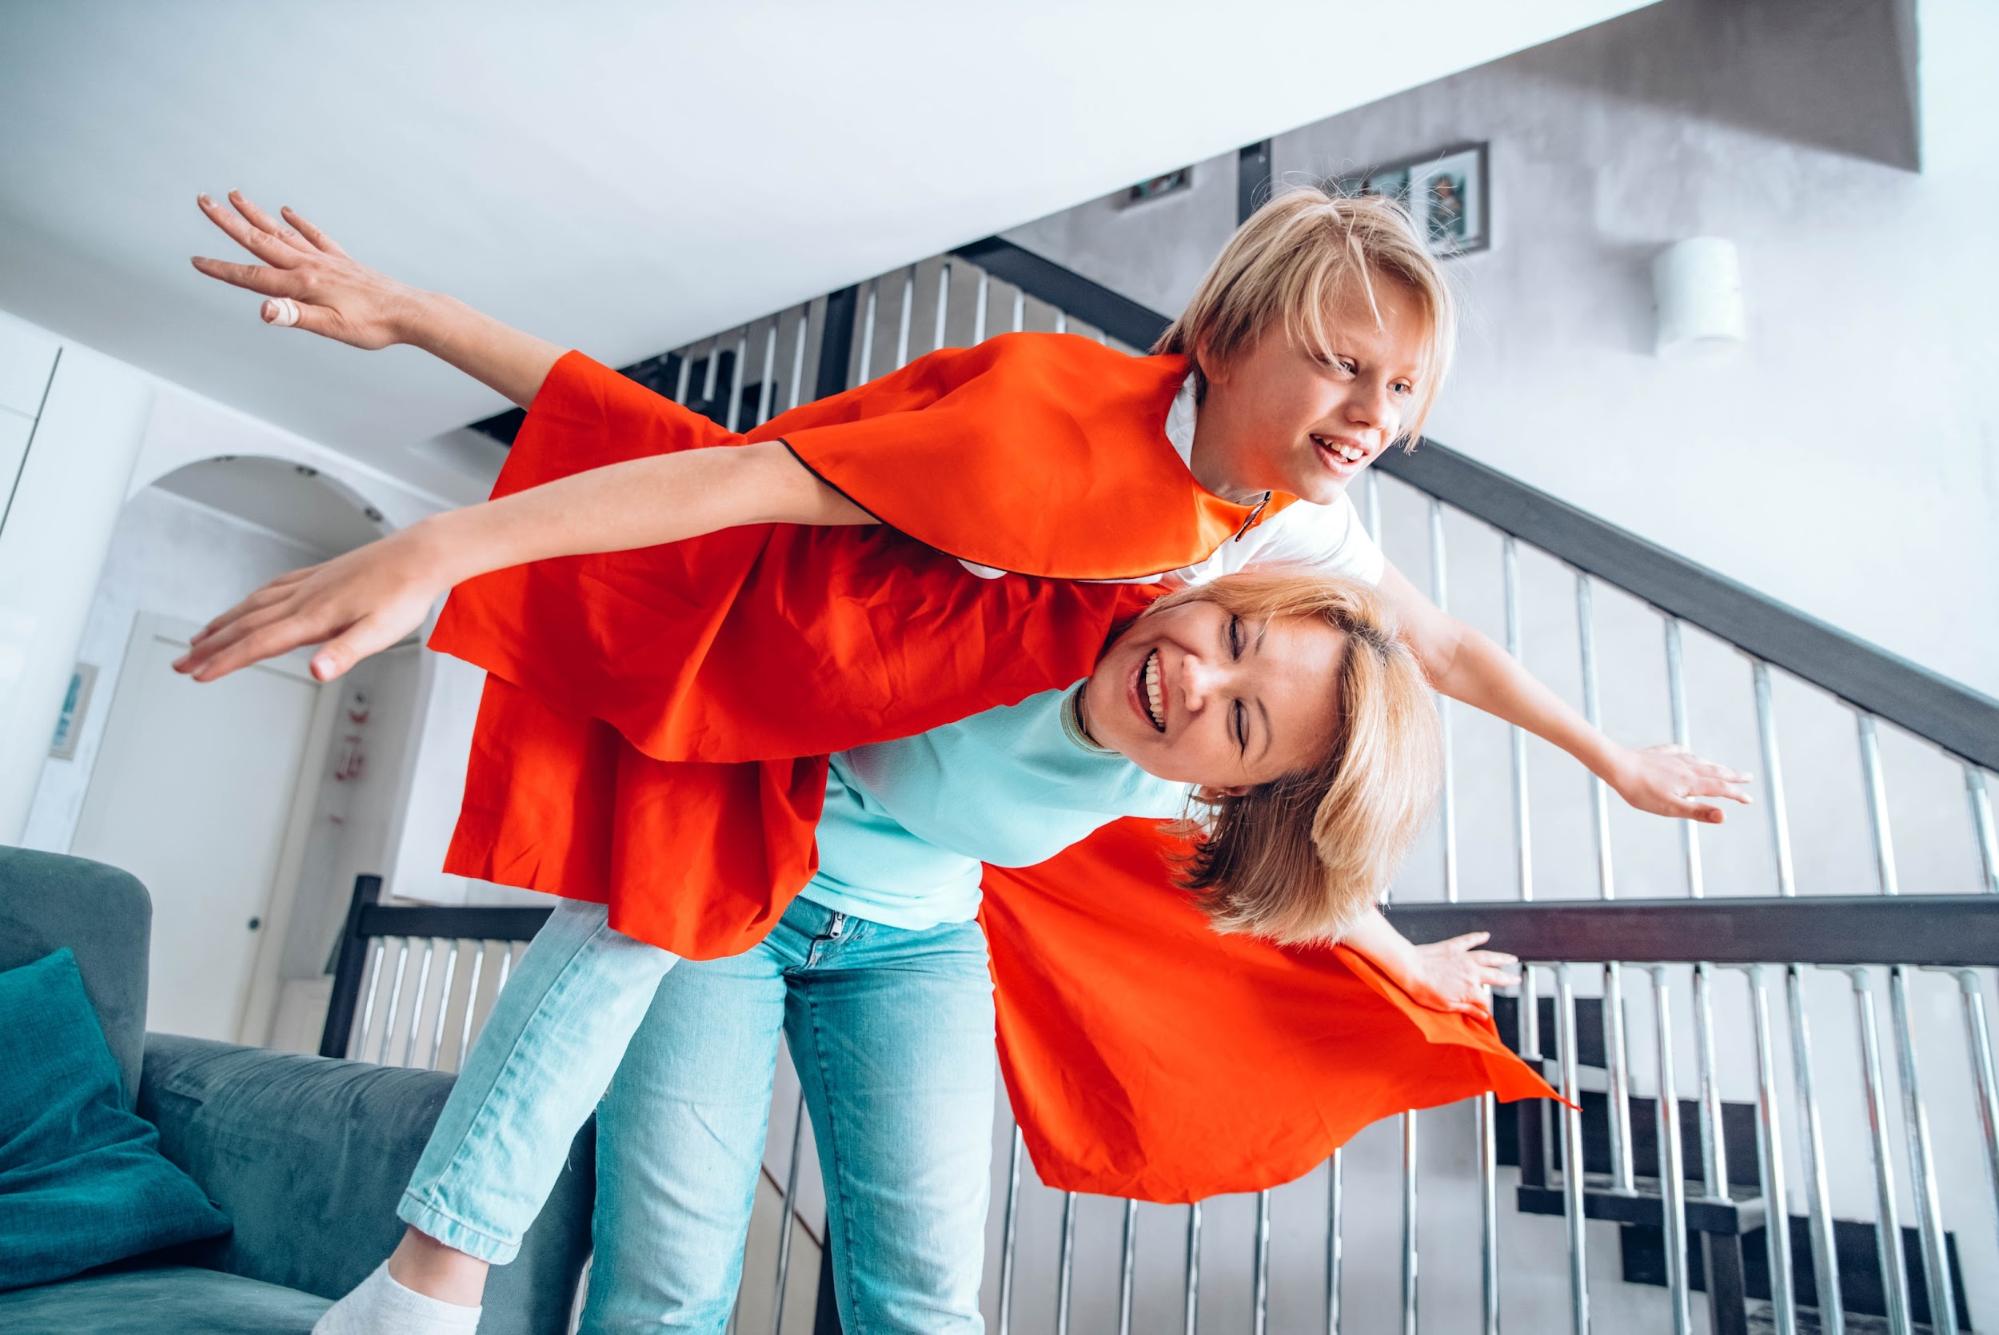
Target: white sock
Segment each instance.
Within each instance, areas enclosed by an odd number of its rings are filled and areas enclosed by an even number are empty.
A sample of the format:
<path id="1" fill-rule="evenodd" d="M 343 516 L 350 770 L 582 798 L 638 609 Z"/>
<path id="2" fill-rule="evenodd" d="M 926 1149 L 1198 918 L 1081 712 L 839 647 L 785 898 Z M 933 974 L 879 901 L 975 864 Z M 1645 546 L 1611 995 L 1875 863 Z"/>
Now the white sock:
<path id="1" fill-rule="evenodd" d="M 352 1291 L 333 1305 L 313 1326 L 311 1335 L 468 1335 L 476 1330 L 482 1308 L 469 1307 L 436 1299 L 407 1288 L 390 1275 L 385 1261 Z"/>

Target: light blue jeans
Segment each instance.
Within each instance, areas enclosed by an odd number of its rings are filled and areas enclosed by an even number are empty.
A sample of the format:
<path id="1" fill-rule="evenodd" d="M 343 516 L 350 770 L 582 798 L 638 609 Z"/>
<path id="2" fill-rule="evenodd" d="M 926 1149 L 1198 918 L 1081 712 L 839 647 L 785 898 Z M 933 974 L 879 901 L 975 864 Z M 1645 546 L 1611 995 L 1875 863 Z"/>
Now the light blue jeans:
<path id="1" fill-rule="evenodd" d="M 734 958 L 688 963 L 602 929 L 603 910 L 565 904 L 530 948 L 508 990 L 524 997 L 496 1008 L 466 1068 L 404 1200 L 401 1218 L 429 1235 L 497 1263 L 510 1258 L 551 1186 L 569 1142 L 609 1080 L 599 1112 L 595 1254 L 583 1330 L 724 1331 L 733 1304 L 763 1152 L 779 1037 L 788 1042 L 811 1116 L 824 1174 L 836 1294 L 845 1327 L 856 1332 L 977 1332 L 994 1103 L 993 1010 L 986 942 L 976 922 L 908 932 L 798 901 L 759 947 Z"/>

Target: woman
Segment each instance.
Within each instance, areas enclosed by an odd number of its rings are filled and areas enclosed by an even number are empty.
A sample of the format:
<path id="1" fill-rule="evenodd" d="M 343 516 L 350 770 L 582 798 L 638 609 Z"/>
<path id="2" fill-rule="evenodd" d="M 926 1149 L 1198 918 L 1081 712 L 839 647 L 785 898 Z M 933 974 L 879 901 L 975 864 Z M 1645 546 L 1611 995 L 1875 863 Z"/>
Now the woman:
<path id="1" fill-rule="evenodd" d="M 779 1033 L 788 1039 L 819 1138 L 840 1307 L 852 1329 L 921 1332 L 976 1330 L 993 1094 L 991 977 L 977 915 L 981 864 L 1030 866 L 1119 817 L 1193 818 L 1180 875 L 1216 929 L 1321 944 L 1339 936 L 1424 1004 L 1480 1015 L 1485 988 L 1510 982 L 1510 957 L 1475 949 L 1478 937 L 1411 948 L 1370 904 L 1425 814 L 1436 783 L 1436 726 L 1423 677 L 1362 585 L 1306 575 L 1236 575 L 1159 600 L 1119 635 L 1085 681 L 908 738 L 837 754 L 818 834 L 820 869 L 766 940 L 739 956 L 664 968 L 664 953 L 605 934 L 603 910 L 566 904 L 528 952 L 456 1089 L 400 1211 L 410 1230 L 395 1259 L 328 1315 L 323 1332 L 441 1329 L 473 1309 L 487 1259 L 509 1256 L 574 1135 L 576 1080 L 606 1009 L 659 988 L 600 1109 L 597 1252 L 585 1329 L 723 1329 L 732 1304 L 758 1167 Z M 1382 1064 L 1380 1022 L 1400 1017 L 1358 986 L 1301 1064 L 1337 1072 Z M 1491 1082 L 1515 1096 L 1544 1090 L 1522 1066 Z M 441 1288 L 453 1295 L 422 1324 L 396 1321 Z M 1377 1095 L 1349 1100 L 1363 1122 L 1384 1110 Z M 1149 1096 L 1167 1117 L 1179 1099 L 1167 1088 Z M 1406 1025 L 1389 1046 L 1428 1047 Z M 1145 1073 L 1115 1072 L 1132 1089 Z"/>

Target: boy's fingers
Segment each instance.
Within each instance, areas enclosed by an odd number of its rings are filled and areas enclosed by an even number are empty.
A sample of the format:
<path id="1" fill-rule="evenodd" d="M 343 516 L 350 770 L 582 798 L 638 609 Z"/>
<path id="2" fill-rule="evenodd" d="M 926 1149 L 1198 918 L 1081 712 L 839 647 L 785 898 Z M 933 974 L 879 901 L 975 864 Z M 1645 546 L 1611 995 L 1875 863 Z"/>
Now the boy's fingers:
<path id="1" fill-rule="evenodd" d="M 253 226 L 243 217 L 225 208 L 206 196 L 201 196 L 200 206 L 207 217 L 241 246 L 269 264 L 279 268 L 292 268 L 304 257 L 298 250 L 276 237 Z"/>
<path id="2" fill-rule="evenodd" d="M 1484 942 L 1490 938 L 1490 933 L 1486 930 L 1461 935 L 1441 943 L 1447 947 L 1463 950 L 1467 950 Z"/>
<path id="3" fill-rule="evenodd" d="M 263 266 L 247 265 L 203 257 L 193 257 L 192 264 L 201 273 L 224 282 L 268 296 L 292 296 L 298 287 L 297 281 L 282 270 Z"/>
<path id="4" fill-rule="evenodd" d="M 307 576 L 314 567 L 308 567 L 279 576 L 260 587 L 231 608 L 214 618 L 193 637 L 192 643 L 199 643 L 236 617 L 258 610 L 288 595 L 292 587 Z"/>
<path id="5" fill-rule="evenodd" d="M 308 253 L 314 249 L 298 231 L 287 224 L 272 217 L 239 191 L 230 191 L 229 200 L 250 223 L 261 231 L 274 237 L 297 250 Z"/>
<path id="6" fill-rule="evenodd" d="M 345 257 L 347 253 L 324 232 L 288 206 L 284 206 L 280 211 L 283 217 L 290 223 L 314 246 L 325 253 Z"/>
<path id="7" fill-rule="evenodd" d="M 313 675 L 323 682 L 333 680 L 351 668 L 356 662 L 385 648 L 396 639 L 392 629 L 379 617 L 372 615 L 363 618 L 339 636 L 328 642 L 312 659 L 310 666 Z"/>

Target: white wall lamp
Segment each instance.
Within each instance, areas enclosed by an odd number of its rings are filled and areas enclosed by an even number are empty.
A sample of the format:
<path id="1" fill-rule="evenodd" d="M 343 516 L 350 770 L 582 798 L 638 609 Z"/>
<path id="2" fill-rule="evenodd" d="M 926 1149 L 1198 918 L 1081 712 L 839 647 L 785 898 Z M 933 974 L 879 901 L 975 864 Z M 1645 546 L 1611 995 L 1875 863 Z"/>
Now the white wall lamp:
<path id="1" fill-rule="evenodd" d="M 1746 338 L 1746 319 L 1737 249 L 1732 241 L 1718 237 L 1695 237 L 1676 242 L 1658 254 L 1651 263 L 1655 305 L 1655 353 L 1663 357 L 1716 351 L 1741 342 Z"/>

